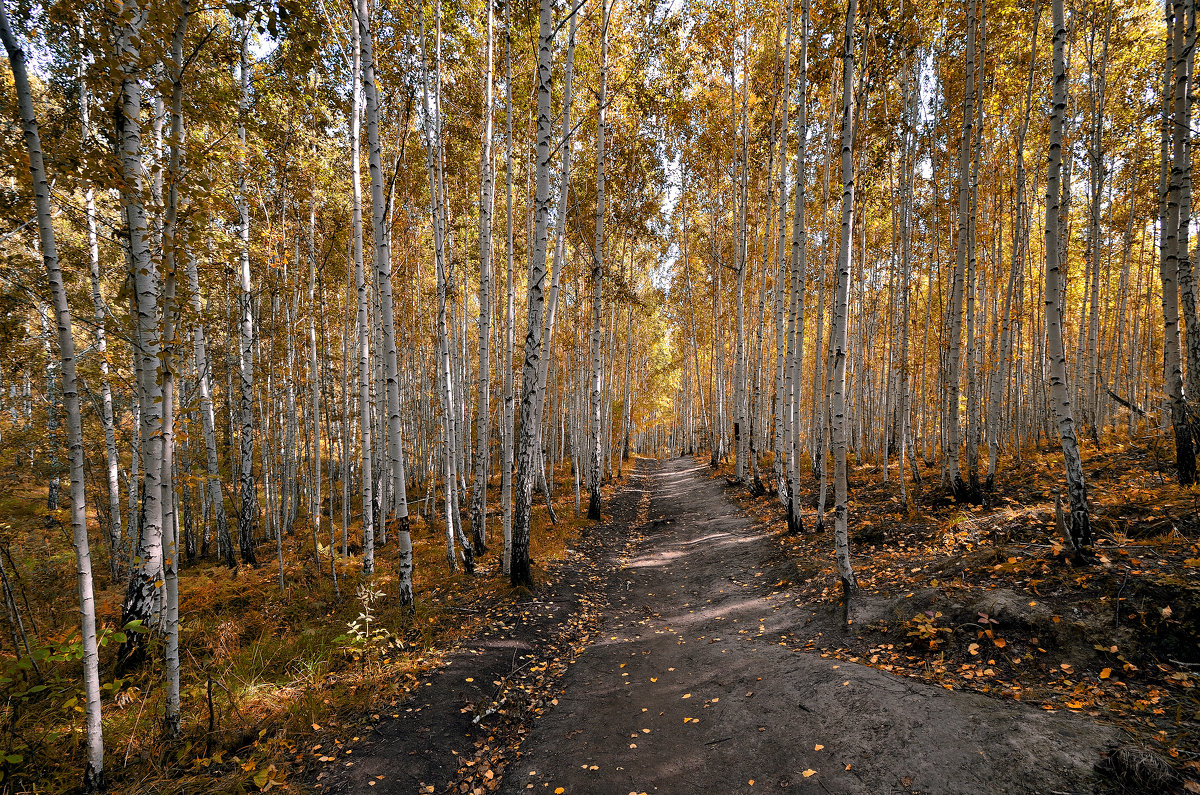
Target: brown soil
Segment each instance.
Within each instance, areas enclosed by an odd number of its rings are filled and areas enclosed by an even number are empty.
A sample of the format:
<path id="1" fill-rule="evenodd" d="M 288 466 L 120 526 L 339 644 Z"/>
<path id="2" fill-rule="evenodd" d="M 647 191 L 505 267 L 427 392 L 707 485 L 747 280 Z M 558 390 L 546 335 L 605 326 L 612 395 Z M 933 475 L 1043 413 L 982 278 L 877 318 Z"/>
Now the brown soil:
<path id="1" fill-rule="evenodd" d="M 535 717 L 551 704 L 567 667 L 592 639 L 607 602 L 609 582 L 640 512 L 645 513 L 645 486 L 653 461 L 639 461 L 627 484 L 613 497 L 603 523 L 586 528 L 564 561 L 552 565 L 535 592 L 496 609 L 487 622 L 487 628 L 446 656 L 445 663 L 411 690 L 409 699 L 376 713 L 334 761 L 313 770 L 309 779 L 321 793 L 420 793 L 495 789 Z"/>
<path id="2" fill-rule="evenodd" d="M 316 782 L 321 791 L 345 793 L 481 791 L 566 793 L 729 792 L 796 787 L 803 792 L 1094 792 L 1115 788 L 1094 771 L 1105 749 L 1118 733 L 1084 716 L 929 684 L 814 652 L 801 639 L 814 611 L 790 584 L 796 567 L 781 556 L 773 537 L 727 499 L 722 481 L 711 479 L 693 459 L 644 463 L 613 503 L 613 520 L 593 531 L 556 579 L 462 650 L 417 690 L 420 696 L 393 709 L 335 770 Z M 475 725 L 473 717 L 499 706 Z"/>
<path id="3" fill-rule="evenodd" d="M 601 629 L 601 637 L 567 674 L 558 706 L 537 722 L 500 791 L 631 792 L 727 792 L 796 787 L 803 791 L 860 793 L 915 792 L 931 793 L 1088 791 L 1103 786 L 1092 769 L 1115 732 L 1088 719 L 917 682 L 864 666 L 805 652 L 794 636 L 812 615 L 787 586 L 792 566 L 780 557 L 772 538 L 725 498 L 721 481 L 710 479 L 693 459 L 676 459 L 660 466 L 644 539 L 613 584 L 613 606 Z"/>

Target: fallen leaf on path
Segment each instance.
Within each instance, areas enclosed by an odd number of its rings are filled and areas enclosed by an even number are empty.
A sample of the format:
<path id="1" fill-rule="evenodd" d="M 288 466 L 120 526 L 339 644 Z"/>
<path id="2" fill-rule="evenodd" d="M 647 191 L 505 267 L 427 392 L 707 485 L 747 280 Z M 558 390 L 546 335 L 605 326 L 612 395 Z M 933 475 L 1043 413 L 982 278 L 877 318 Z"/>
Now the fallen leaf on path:
<path id="1" fill-rule="evenodd" d="M 816 771 L 810 768 L 811 769 L 807 769 L 802 773 L 803 777 L 807 778 L 812 776 L 816 774 Z M 850 766 L 847 766 L 847 770 L 848 768 Z"/>

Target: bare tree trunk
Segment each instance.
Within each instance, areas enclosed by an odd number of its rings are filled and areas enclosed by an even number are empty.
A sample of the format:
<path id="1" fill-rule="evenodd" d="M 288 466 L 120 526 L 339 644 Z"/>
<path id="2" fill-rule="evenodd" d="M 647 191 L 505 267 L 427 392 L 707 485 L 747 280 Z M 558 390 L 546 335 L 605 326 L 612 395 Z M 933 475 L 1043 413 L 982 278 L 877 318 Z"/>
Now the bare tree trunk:
<path id="1" fill-rule="evenodd" d="M 313 471 L 311 489 L 311 531 L 318 574 L 322 567 L 319 545 L 322 513 L 322 450 L 320 425 L 321 411 L 321 367 L 318 355 L 316 313 L 320 310 L 317 302 L 315 234 L 316 214 L 315 196 L 311 196 L 309 208 L 308 243 L 309 278 L 308 283 L 309 341 L 310 395 L 311 407 Z M 331 534 L 329 552 L 331 563 L 331 573 L 336 589 L 337 583 L 334 546 Z M 330 496 L 332 506 L 332 490 Z"/>
<path id="2" fill-rule="evenodd" d="M 504 548 L 502 556 L 502 574 L 509 575 L 511 570 L 513 522 L 512 477 L 513 472 L 515 403 L 513 373 L 515 310 L 513 202 L 513 160 L 512 111 L 511 4 L 505 3 L 505 117 L 506 121 L 505 142 L 506 194 L 506 264 L 507 268 L 505 314 L 505 363 L 503 381 L 503 410 L 501 494 Z"/>
<path id="3" fill-rule="evenodd" d="M 490 357 L 492 266 L 492 210 L 494 199 L 494 182 L 492 166 L 493 52 L 493 12 L 491 0 L 486 0 L 486 67 L 484 79 L 484 114 L 480 161 L 481 181 L 479 207 L 479 241 L 480 263 L 478 343 L 478 396 L 476 422 L 477 433 L 475 475 L 471 507 L 471 524 L 476 551 L 481 554 L 487 550 L 487 488 L 489 480 L 490 450 Z"/>
<path id="4" fill-rule="evenodd" d="M 544 287 L 546 271 L 547 221 L 550 210 L 549 175 L 550 171 L 552 127 L 550 106 L 551 94 L 551 59 L 553 43 L 552 13 L 553 7 L 551 0 L 540 0 L 537 79 L 536 197 L 534 211 L 534 231 L 528 297 L 528 322 L 522 380 L 520 433 L 516 452 L 517 464 L 510 580 L 516 586 L 532 587 L 532 579 L 529 540 L 537 433 L 535 412 L 537 396 L 538 370 L 542 353 L 542 317 L 545 300 Z"/>
<path id="5" fill-rule="evenodd" d="M 372 227 L 374 242 L 374 266 L 380 301 L 380 321 L 382 337 L 387 417 L 387 438 L 388 466 L 391 477 L 391 503 L 385 510 L 399 546 L 398 589 L 401 605 L 413 604 L 412 574 L 413 558 L 407 506 L 400 409 L 399 365 L 395 331 L 390 238 L 387 228 L 381 146 L 379 136 L 379 104 L 375 79 L 375 66 L 368 0 L 359 0 L 358 18 L 369 151 L 368 155 L 372 189 Z"/>
<path id="6" fill-rule="evenodd" d="M 457 520 L 458 475 L 456 469 L 457 449 L 455 379 L 452 351 L 453 345 L 447 314 L 449 283 L 444 184 L 440 163 L 442 142 L 439 112 L 440 100 L 431 90 L 426 55 L 424 24 L 422 16 L 420 33 L 422 85 L 425 113 L 425 135 L 426 163 L 430 184 L 437 273 L 438 295 L 437 325 L 439 372 L 439 393 L 443 411 L 444 464 L 447 554 L 447 563 L 452 572 L 457 569 L 453 540 L 460 532 Z M 463 538 L 464 566 L 470 574 L 474 570 L 471 545 Z"/>
<path id="7" fill-rule="evenodd" d="M 94 312 L 96 350 L 100 361 L 101 385 L 101 421 L 105 436 L 106 472 L 109 495 L 109 554 L 110 574 L 115 582 L 119 577 L 119 559 L 122 546 L 122 528 L 119 474 L 119 459 L 115 438 L 113 405 L 107 357 L 106 309 L 100 288 L 100 263 L 97 214 L 93 187 L 89 181 L 85 188 L 85 208 L 89 261 Z M 81 135 L 84 144 L 90 140 L 89 111 L 89 93 L 83 73 L 82 53 L 78 71 Z"/>
<path id="8" fill-rule="evenodd" d="M 374 513 L 374 485 L 372 435 L 373 406 L 370 397 L 371 374 L 370 331 L 368 312 L 369 299 L 365 272 L 362 221 L 361 156 L 362 74 L 363 46 L 362 28 L 357 19 L 351 26 L 353 47 L 352 104 L 351 132 L 352 220 L 353 250 L 357 301 L 358 372 L 357 386 L 358 390 L 361 458 L 363 572 L 370 576 L 374 571 L 375 534 Z M 356 18 L 359 13 L 355 5 Z"/>
<path id="9" fill-rule="evenodd" d="M 90 792 L 104 789 L 103 748 L 95 607 L 92 570 L 87 532 L 84 481 L 84 450 L 71 315 L 54 235 L 50 194 L 44 163 L 39 130 L 27 73 L 25 53 L 11 30 L 5 4 L 0 2 L 0 35 L 9 57 L 33 186 L 43 262 L 50 288 L 56 321 L 69 449 L 72 539 L 76 554 L 78 592 L 80 603 L 85 704 L 86 765 L 83 777 L 83 790 Z"/>
<path id="10" fill-rule="evenodd" d="M 848 423 L 846 413 L 846 381 L 847 331 L 849 308 L 849 285 L 851 274 L 851 250 L 854 216 L 854 165 L 852 156 L 854 103 L 853 89 L 854 69 L 854 28 L 858 0 L 848 0 L 844 39 L 843 62 L 841 154 L 841 174 L 843 183 L 841 238 L 838 265 L 838 276 L 830 344 L 831 372 L 831 406 L 832 424 L 831 443 L 834 459 L 835 517 L 835 544 L 836 560 L 847 612 L 851 593 L 857 586 L 851 563 L 848 536 L 847 444 L 848 438 Z"/>
<path id="11" fill-rule="evenodd" d="M 121 31 L 118 43 L 122 74 L 119 112 L 117 116 L 124 188 L 122 197 L 135 295 L 139 408 L 143 481 L 140 542 L 130 544 L 140 562 L 132 571 L 122 609 L 122 627 L 134 622 L 146 631 L 156 624 L 162 597 L 162 552 L 163 512 L 161 479 L 162 473 L 162 392 L 159 374 L 161 363 L 161 340 L 158 322 L 159 304 L 158 274 L 151 254 L 142 195 L 145 180 L 141 123 L 141 89 L 136 72 L 140 55 L 136 46 L 148 13 L 131 2 L 129 20 Z M 128 632 L 118 654 L 119 668 L 124 669 L 141 661 L 146 653 L 147 631 Z"/>
<path id="12" fill-rule="evenodd" d="M 245 120 L 249 110 L 250 94 L 250 81 L 248 57 L 249 26 L 245 25 L 241 32 L 239 71 L 240 86 L 238 135 L 240 146 L 240 171 L 237 189 L 237 203 L 239 215 L 239 292 L 238 297 L 239 319 L 240 361 L 239 373 L 240 441 L 239 549 L 243 563 L 253 566 L 257 565 L 253 536 L 258 514 L 258 501 L 253 473 L 254 429 L 253 395 L 254 375 L 254 323 L 249 250 L 250 219 L 246 180 L 246 129 Z"/>
<path id="13" fill-rule="evenodd" d="M 171 88 L 168 178 L 168 192 L 163 230 L 163 260 L 166 273 L 163 308 L 164 331 L 163 370 L 163 449 L 161 478 L 163 502 L 166 507 L 164 527 L 165 542 L 164 561 L 166 638 L 165 659 L 167 690 L 163 729 L 165 737 L 176 738 L 181 731 L 178 560 L 179 555 L 177 497 L 174 481 L 176 436 L 174 431 L 175 391 L 176 331 L 178 312 L 175 305 L 180 238 L 178 221 L 179 183 L 182 168 L 183 132 L 183 47 L 190 10 L 188 0 L 180 0 L 180 10 L 171 42 Z"/>
<path id="14" fill-rule="evenodd" d="M 543 336 L 543 354 L 541 358 L 535 411 L 537 434 L 535 449 L 538 460 L 538 479 L 552 523 L 558 521 L 552 503 L 549 483 L 546 476 L 542 435 L 545 424 L 543 420 L 550 368 L 553 357 L 553 341 L 557 320 L 557 312 L 562 268 L 565 262 L 567 213 L 570 190 L 571 145 L 572 137 L 571 118 L 572 110 L 574 59 L 578 14 L 571 14 L 566 59 L 564 66 L 563 110 L 562 119 L 562 162 L 559 180 L 559 199 L 556 211 L 556 238 L 554 255 L 550 267 L 550 286 L 545 313 Z"/>
<path id="15" fill-rule="evenodd" d="M 917 130 L 918 91 L 912 85 L 914 76 L 919 78 L 919 69 L 915 57 L 913 63 L 904 63 L 903 94 L 903 139 L 900 218 L 901 262 L 900 292 L 901 314 L 899 369 L 899 458 L 897 474 L 899 482 L 902 506 L 911 510 L 911 504 L 904 474 L 904 468 L 911 435 L 910 335 L 911 331 L 910 284 L 911 276 L 911 235 L 913 191 Z"/>
<path id="16" fill-rule="evenodd" d="M 785 272 L 786 265 L 785 240 L 788 199 L 787 192 L 787 149 L 790 97 L 790 72 L 794 3 L 790 0 L 787 11 L 782 78 L 780 165 L 777 183 L 778 203 L 775 274 L 776 377 L 774 407 L 774 470 L 776 495 L 782 504 L 790 505 L 790 474 L 792 445 L 787 442 L 795 432 L 794 406 L 791 397 L 794 388 L 792 364 L 794 350 L 797 279 L 795 273 Z M 803 214 L 801 195 L 804 173 L 797 169 L 797 217 Z M 790 279 L 787 331 L 783 321 L 785 285 Z M 802 157 L 805 143 L 801 138 L 798 144 L 798 157 Z M 794 524 L 794 512 L 788 508 L 789 528 Z M 804 113 L 804 97 L 802 93 L 799 113 Z M 803 125 L 797 118 L 797 130 Z"/>
<path id="17" fill-rule="evenodd" d="M 1197 306 L 1198 296 L 1190 246 L 1190 235 L 1192 219 L 1192 115 L 1196 34 L 1196 0 L 1183 0 L 1177 4 L 1178 14 L 1176 25 L 1185 26 L 1182 59 L 1176 66 L 1175 124 L 1176 146 L 1172 170 L 1178 189 L 1178 204 L 1179 212 L 1176 251 L 1180 310 L 1185 327 L 1183 337 L 1184 357 L 1186 361 L 1184 395 L 1186 400 L 1193 401 L 1200 395 L 1200 311 Z M 1194 410 L 1189 406 L 1187 410 L 1187 421 L 1191 429 L 1194 446 L 1200 439 L 1200 422 L 1194 415 Z"/>
<path id="18" fill-rule="evenodd" d="M 612 0 L 601 0 L 603 5 L 599 85 L 597 96 L 596 173 L 596 206 L 595 239 L 591 272 L 592 290 L 591 308 L 592 312 L 591 355 L 592 366 L 589 452 L 590 456 L 588 519 L 597 520 L 601 518 L 602 445 L 601 434 L 601 361 L 604 250 L 605 236 L 605 132 L 608 47 L 608 27 L 610 19 Z"/>
<path id="19" fill-rule="evenodd" d="M 1060 203 L 1062 172 L 1062 134 L 1067 102 L 1067 78 L 1065 62 L 1066 26 L 1062 0 L 1052 0 L 1054 30 L 1053 45 L 1054 84 L 1053 88 L 1046 193 L 1045 239 L 1046 259 L 1046 281 L 1045 286 L 1047 346 L 1051 399 L 1063 453 L 1070 506 L 1070 516 L 1063 529 L 1078 553 L 1091 545 L 1090 517 L 1081 460 L 1076 437 L 1070 392 L 1066 378 L 1066 362 L 1063 342 L 1062 323 L 1063 314 L 1060 263 Z"/>
<path id="20" fill-rule="evenodd" d="M 787 385 L 784 410 L 786 427 L 788 531 L 795 532 L 804 531 L 799 494 L 799 463 L 801 448 L 800 410 L 805 327 L 805 295 L 807 283 L 806 192 L 806 151 L 808 130 L 807 113 L 808 48 L 810 0 L 802 0 L 798 94 L 799 98 L 796 125 L 797 148 L 796 157 L 796 180 L 792 230 L 790 269 L 790 300 L 787 339 Z M 787 42 L 785 51 L 790 61 L 792 12 L 789 6 Z M 782 232 L 786 205 L 781 202 L 780 228 Z M 786 145 L 781 159 L 786 163 Z M 782 250 L 783 240 L 781 233 L 779 244 Z M 782 267 L 779 281 L 782 288 Z M 820 393 L 814 390 L 814 399 Z"/>
<path id="21" fill-rule="evenodd" d="M 1172 38 L 1172 55 L 1169 59 L 1164 89 L 1162 161 L 1164 166 L 1161 178 L 1164 195 L 1160 213 L 1162 248 L 1160 258 L 1164 328 L 1164 390 L 1168 399 L 1176 446 L 1176 466 L 1181 484 L 1190 485 L 1196 481 L 1195 449 L 1185 400 L 1181 346 L 1179 294 L 1179 266 L 1180 230 L 1188 225 L 1182 224 L 1181 183 L 1185 157 L 1184 140 L 1187 135 L 1181 124 L 1190 94 L 1190 58 L 1194 39 L 1186 40 L 1187 19 L 1192 8 L 1192 0 L 1182 0 L 1168 7 L 1168 30 Z"/>
<path id="22" fill-rule="evenodd" d="M 977 14 L 977 0 L 970 0 L 966 28 L 965 79 L 963 93 L 963 114 L 958 186 L 956 262 L 953 274 L 950 308 L 947 373 L 945 396 L 945 419 L 946 437 L 942 448 L 951 490 L 958 501 L 969 501 L 971 492 L 960 471 L 961 424 L 959 407 L 962 371 L 962 328 L 972 207 L 970 186 L 972 174 L 975 113 L 975 22 Z"/>

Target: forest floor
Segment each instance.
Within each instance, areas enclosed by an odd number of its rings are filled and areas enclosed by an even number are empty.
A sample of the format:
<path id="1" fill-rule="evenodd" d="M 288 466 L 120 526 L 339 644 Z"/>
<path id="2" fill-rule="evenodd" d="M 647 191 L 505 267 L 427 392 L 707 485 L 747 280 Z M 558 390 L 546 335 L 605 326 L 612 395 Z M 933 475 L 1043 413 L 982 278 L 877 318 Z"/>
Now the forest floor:
<path id="1" fill-rule="evenodd" d="M 311 771 L 316 791 L 327 793 L 386 793 L 495 791 L 536 717 L 555 705 L 563 676 L 596 635 L 609 600 L 615 570 L 622 555 L 633 540 L 632 530 L 644 521 L 651 461 L 642 458 L 608 505 L 606 521 L 582 528 L 562 559 L 549 563 L 541 572 L 535 593 L 520 594 L 490 610 L 486 626 L 444 656 L 443 663 L 408 691 L 408 697 L 369 717 L 359 736 L 344 742 Z"/>
<path id="2" fill-rule="evenodd" d="M 846 627 L 825 567 L 829 554 L 810 549 L 811 560 L 793 557 L 802 546 L 828 541 L 828 531 L 797 538 L 782 534 L 768 498 L 753 501 L 693 458 L 644 462 L 612 503 L 609 520 L 592 530 L 565 564 L 552 570 L 536 594 L 495 621 L 426 681 L 316 782 L 323 792 L 727 792 L 794 787 L 813 792 L 1104 792 L 1139 786 L 1147 792 L 1194 791 L 1194 783 L 1154 766 L 1164 757 L 1143 753 L 1106 711 L 1083 708 L 1097 702 L 1091 691 L 1074 694 L 1071 705 L 1025 697 L 1009 671 L 1027 643 L 1010 605 L 972 617 L 971 627 L 954 626 L 953 612 L 923 611 L 911 595 L 891 636 L 869 566 Z M 1064 640 L 1032 638 L 1062 676 L 1074 673 Z M 1137 677 L 1130 669 L 1111 670 L 1087 689 Z M 1188 762 L 1185 744 L 1175 748 L 1175 763 Z M 854 540 L 860 559 L 868 555 L 863 536 Z M 1029 662 L 1047 680 L 1049 665 Z"/>

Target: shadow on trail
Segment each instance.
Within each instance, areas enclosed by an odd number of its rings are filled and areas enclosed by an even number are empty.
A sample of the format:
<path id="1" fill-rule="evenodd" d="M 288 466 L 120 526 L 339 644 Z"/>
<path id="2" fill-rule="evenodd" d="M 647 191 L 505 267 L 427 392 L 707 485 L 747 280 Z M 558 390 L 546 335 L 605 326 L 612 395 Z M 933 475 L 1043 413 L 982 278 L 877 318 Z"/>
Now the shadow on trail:
<path id="1" fill-rule="evenodd" d="M 556 705 L 538 720 L 502 783 L 501 792 L 625 793 L 630 792 L 719 793 L 795 786 L 802 791 L 849 793 L 912 792 L 924 793 L 1090 791 L 1098 785 L 1092 766 L 1115 732 L 1077 716 L 1053 713 L 972 693 L 959 692 L 803 651 L 791 637 L 811 613 L 785 590 L 791 566 L 780 559 L 769 536 L 723 497 L 724 486 L 692 459 L 679 459 L 659 464 L 641 539 L 609 581 L 609 610 L 593 643 L 568 670 Z"/>

